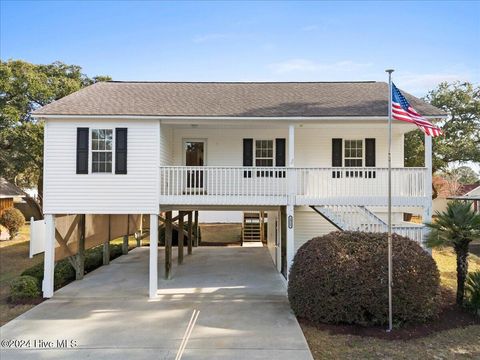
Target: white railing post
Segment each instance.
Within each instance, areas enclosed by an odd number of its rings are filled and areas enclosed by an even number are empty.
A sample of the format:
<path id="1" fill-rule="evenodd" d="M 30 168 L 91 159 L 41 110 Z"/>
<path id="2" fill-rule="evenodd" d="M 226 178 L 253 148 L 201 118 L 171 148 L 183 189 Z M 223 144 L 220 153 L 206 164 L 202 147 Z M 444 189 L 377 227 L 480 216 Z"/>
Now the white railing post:
<path id="1" fill-rule="evenodd" d="M 158 214 L 150 214 L 150 243 L 149 252 L 150 250 L 149 259 L 149 296 L 151 299 L 156 297 L 158 288 Z"/>
<path id="2" fill-rule="evenodd" d="M 54 278 L 55 256 L 55 244 L 56 240 L 55 235 L 55 215 L 51 214 L 45 214 L 45 241 L 44 264 L 44 278 L 42 283 L 43 297 L 48 298 L 52 297 L 54 292 Z"/>
<path id="3" fill-rule="evenodd" d="M 296 174 L 294 170 L 295 162 L 295 128 L 293 124 L 290 124 L 288 130 L 288 190 L 288 205 L 295 205 L 295 199 L 297 191 L 296 190 L 297 181 Z"/>

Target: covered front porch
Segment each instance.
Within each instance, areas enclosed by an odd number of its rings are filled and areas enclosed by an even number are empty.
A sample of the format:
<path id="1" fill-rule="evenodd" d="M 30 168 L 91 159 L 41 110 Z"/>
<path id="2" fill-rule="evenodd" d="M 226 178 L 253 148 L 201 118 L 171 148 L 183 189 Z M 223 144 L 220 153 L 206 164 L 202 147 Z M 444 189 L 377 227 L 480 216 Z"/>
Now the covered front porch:
<path id="1" fill-rule="evenodd" d="M 283 205 L 349 205 L 378 206 L 387 204 L 388 184 L 388 169 L 377 167 L 354 167 L 348 168 L 326 167 L 262 167 L 208 166 L 160 166 L 159 204 L 176 205 Z M 392 168 L 392 200 L 394 206 L 423 206 L 428 200 L 427 195 L 429 190 L 426 184 L 427 168 Z"/>
<path id="2" fill-rule="evenodd" d="M 158 172 L 158 202 L 160 206 L 171 205 L 216 206 L 220 205 L 245 206 L 285 206 L 346 205 L 379 206 L 386 205 L 388 201 L 388 156 L 387 124 L 384 119 L 364 118 L 355 120 L 309 119 L 304 122 L 268 119 L 255 119 L 238 121 L 223 119 L 160 120 L 160 158 Z M 397 121 L 393 126 L 392 141 L 392 205 L 428 207 L 431 197 L 431 151 L 431 139 L 426 136 L 425 167 L 411 168 L 404 167 L 404 134 L 414 129 L 413 125 Z"/>

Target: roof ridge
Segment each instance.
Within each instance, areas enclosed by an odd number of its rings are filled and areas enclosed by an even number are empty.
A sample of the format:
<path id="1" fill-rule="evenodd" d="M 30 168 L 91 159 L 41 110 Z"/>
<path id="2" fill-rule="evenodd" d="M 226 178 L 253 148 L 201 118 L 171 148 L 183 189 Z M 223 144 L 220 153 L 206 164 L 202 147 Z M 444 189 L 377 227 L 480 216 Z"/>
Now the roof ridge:
<path id="1" fill-rule="evenodd" d="M 346 83 L 344 84 L 361 83 L 385 83 L 372 80 L 358 81 L 153 81 L 121 80 L 110 80 L 103 83 L 133 83 L 160 84 L 331 84 L 338 84 Z"/>

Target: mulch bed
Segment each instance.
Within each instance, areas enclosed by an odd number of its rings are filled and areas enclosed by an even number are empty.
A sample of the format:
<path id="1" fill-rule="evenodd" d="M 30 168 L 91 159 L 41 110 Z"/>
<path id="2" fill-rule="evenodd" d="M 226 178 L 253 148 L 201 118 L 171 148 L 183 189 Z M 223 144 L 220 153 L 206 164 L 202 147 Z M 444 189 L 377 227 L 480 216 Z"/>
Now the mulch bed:
<path id="1" fill-rule="evenodd" d="M 17 305 L 37 305 L 41 303 L 46 299 L 41 297 L 30 299 L 26 299 L 19 301 L 13 302 L 9 296 L 8 298 L 8 302 L 10 307 L 14 307 Z"/>
<path id="2" fill-rule="evenodd" d="M 300 323 L 309 326 L 314 327 L 320 330 L 327 331 L 331 334 L 354 335 L 362 337 L 371 337 L 389 340 L 406 340 L 420 338 L 442 331 L 474 325 L 480 325 L 480 318 L 466 311 L 455 304 L 455 293 L 446 289 L 442 289 L 442 308 L 438 317 L 430 322 L 422 324 L 414 324 L 406 325 L 400 328 L 396 328 L 390 333 L 386 331 L 386 327 L 364 327 L 356 325 L 342 325 L 320 324 L 314 324 L 304 319 L 299 319 Z"/>

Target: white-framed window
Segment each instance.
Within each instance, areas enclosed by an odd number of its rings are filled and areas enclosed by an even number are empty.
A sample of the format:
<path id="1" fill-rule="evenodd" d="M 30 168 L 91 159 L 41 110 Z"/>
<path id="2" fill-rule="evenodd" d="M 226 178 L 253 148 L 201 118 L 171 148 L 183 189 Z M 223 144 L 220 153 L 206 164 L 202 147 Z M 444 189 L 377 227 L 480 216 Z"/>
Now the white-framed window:
<path id="1" fill-rule="evenodd" d="M 113 129 L 92 129 L 91 134 L 91 158 L 92 160 L 91 165 L 91 169 L 92 173 L 112 173 L 113 153 Z"/>
<path id="2" fill-rule="evenodd" d="M 358 140 L 354 139 L 355 140 L 344 140 L 344 167 L 363 167 L 364 151 L 364 146 L 362 138 Z"/>
<path id="3" fill-rule="evenodd" d="M 274 140 L 255 140 L 255 166 L 260 167 L 273 167 L 275 159 L 274 154 L 275 154 L 274 149 Z"/>

